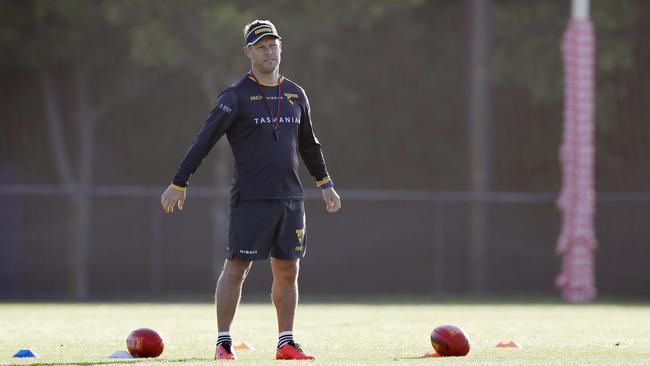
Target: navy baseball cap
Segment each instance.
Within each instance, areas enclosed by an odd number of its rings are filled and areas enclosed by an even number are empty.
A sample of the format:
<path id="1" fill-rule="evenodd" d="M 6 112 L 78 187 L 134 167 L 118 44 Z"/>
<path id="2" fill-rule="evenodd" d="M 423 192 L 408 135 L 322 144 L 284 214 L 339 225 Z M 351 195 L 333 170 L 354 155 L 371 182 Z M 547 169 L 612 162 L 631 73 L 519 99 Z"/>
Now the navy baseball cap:
<path id="1" fill-rule="evenodd" d="M 245 37 L 246 46 L 250 46 L 256 43 L 265 36 L 272 36 L 278 39 L 281 39 L 276 29 L 272 24 L 264 23 L 258 23 L 250 28 Z"/>

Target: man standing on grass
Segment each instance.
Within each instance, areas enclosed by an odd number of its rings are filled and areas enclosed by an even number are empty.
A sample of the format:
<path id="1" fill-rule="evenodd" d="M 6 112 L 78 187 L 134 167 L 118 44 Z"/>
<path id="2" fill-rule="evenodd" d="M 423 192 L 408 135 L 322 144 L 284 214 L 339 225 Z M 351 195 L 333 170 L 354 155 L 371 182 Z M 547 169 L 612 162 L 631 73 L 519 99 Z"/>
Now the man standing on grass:
<path id="1" fill-rule="evenodd" d="M 255 20 L 244 27 L 244 52 L 251 62 L 251 71 L 220 94 L 202 129 L 194 140 L 181 163 L 172 183 L 161 196 L 161 203 L 165 213 L 171 213 L 176 205 L 182 211 L 189 179 L 219 138 L 226 134 L 232 149 L 235 161 L 233 186 L 231 191 L 227 251 L 225 264 L 216 286 L 216 299 L 218 332 L 215 359 L 234 359 L 230 329 L 240 299 L 242 286 L 253 261 L 270 259 L 273 276 L 272 298 L 277 314 L 279 338 L 276 359 L 315 359 L 304 352 L 293 339 L 293 322 L 298 299 L 298 285 L 299 259 L 305 256 L 306 238 L 303 190 L 298 176 L 299 152 L 310 173 L 316 180 L 316 186 L 321 188 L 327 211 L 333 213 L 340 209 L 341 203 L 327 171 L 320 145 L 312 129 L 309 103 L 303 88 L 279 74 L 282 47 L 281 38 L 273 24 L 266 20 Z"/>

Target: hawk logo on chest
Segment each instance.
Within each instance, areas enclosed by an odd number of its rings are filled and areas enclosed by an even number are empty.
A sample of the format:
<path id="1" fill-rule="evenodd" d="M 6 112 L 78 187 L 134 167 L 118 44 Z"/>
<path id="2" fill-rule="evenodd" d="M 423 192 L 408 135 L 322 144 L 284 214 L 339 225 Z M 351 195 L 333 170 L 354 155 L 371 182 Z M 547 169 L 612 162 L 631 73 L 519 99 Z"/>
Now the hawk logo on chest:
<path id="1" fill-rule="evenodd" d="M 295 101 L 300 97 L 296 94 L 290 93 L 284 93 L 284 95 L 289 102 L 293 105 L 294 105 Z"/>

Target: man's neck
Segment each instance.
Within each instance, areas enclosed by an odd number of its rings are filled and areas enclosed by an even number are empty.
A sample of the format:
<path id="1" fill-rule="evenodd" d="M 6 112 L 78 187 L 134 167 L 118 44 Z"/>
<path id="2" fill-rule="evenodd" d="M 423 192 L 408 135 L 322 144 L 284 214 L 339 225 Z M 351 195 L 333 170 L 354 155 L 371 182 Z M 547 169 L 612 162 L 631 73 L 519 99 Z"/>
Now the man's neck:
<path id="1" fill-rule="evenodd" d="M 268 85 L 277 85 L 278 83 L 279 74 L 279 70 L 277 69 L 270 73 L 263 73 L 258 70 L 257 71 L 254 67 L 250 70 L 252 71 L 254 75 L 261 84 Z"/>

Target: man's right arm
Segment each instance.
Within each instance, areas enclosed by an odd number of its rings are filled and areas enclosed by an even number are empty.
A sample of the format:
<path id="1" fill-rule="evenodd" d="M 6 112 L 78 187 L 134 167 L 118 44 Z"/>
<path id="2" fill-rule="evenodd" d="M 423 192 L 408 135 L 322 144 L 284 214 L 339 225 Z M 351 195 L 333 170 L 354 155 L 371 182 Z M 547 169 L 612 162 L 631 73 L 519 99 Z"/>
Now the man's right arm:
<path id="1" fill-rule="evenodd" d="M 186 190 L 191 176 L 198 168 L 205 157 L 210 151 L 216 143 L 226 132 L 236 118 L 237 112 L 237 96 L 233 90 L 227 89 L 219 95 L 214 107 L 205 122 L 201 130 L 193 141 L 180 164 L 177 172 L 172 182 L 163 193 L 161 197 L 161 203 L 163 210 L 167 213 L 171 213 L 176 205 L 181 211 L 186 197 Z"/>
<path id="2" fill-rule="evenodd" d="M 202 161 L 207 155 L 219 139 L 223 136 L 234 120 L 237 113 L 237 97 L 235 93 L 232 89 L 228 89 L 219 95 L 214 107 L 205 122 L 201 130 L 193 141 L 180 164 L 177 172 L 173 180 L 173 185 L 183 188 L 188 186 L 191 175 L 195 173 Z"/>

